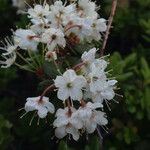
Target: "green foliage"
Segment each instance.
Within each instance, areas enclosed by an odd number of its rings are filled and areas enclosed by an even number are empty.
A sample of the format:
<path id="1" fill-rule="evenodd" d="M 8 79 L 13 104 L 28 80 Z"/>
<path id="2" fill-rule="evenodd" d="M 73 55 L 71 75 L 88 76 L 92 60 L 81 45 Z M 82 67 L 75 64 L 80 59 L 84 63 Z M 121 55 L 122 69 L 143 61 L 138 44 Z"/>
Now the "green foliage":
<path id="1" fill-rule="evenodd" d="M 12 126 L 12 125 L 7 119 L 6 121 L 2 115 L 0 115 L 0 149 L 5 149 L 6 148 L 8 144 L 10 144 L 13 139 L 12 135 L 10 134 L 10 130 Z"/>
<path id="2" fill-rule="evenodd" d="M 112 53 L 110 60 L 110 69 L 114 69 L 110 73 L 117 78 L 120 89 L 116 93 L 123 95 L 123 98 L 116 95 L 115 100 L 121 102 L 117 105 L 112 105 L 112 111 L 108 113 L 108 119 L 110 118 L 110 123 L 109 125 L 110 129 L 109 134 L 104 133 L 104 149 L 109 150 L 150 150 L 150 131 L 149 127 L 150 123 L 150 56 L 149 48 L 150 36 L 150 14 L 148 13 L 150 8 L 150 0 L 136 0 L 132 1 L 126 0 L 128 5 L 118 5 L 117 13 L 115 17 L 113 30 L 108 43 L 107 50 Z M 0 150 L 9 150 L 13 149 L 18 150 L 29 150 L 33 149 L 40 150 L 42 149 L 47 150 L 53 149 L 64 150 L 100 150 L 100 146 L 99 137 L 93 135 L 87 142 L 85 138 L 83 138 L 77 143 L 65 139 L 57 143 L 55 137 L 54 140 L 49 138 L 54 134 L 50 124 L 52 123 L 49 115 L 47 124 L 45 126 L 45 120 L 40 122 L 40 126 L 37 126 L 37 117 L 33 122 L 32 126 L 30 128 L 28 125 L 33 114 L 28 114 L 28 116 L 21 120 L 18 117 L 24 113 L 16 111 L 23 106 L 26 97 L 41 93 L 43 89 L 49 85 L 50 83 L 49 79 L 51 79 L 59 73 L 58 71 L 54 72 L 56 66 L 53 66 L 48 63 L 44 66 L 44 70 L 40 70 L 46 74 L 47 81 L 41 81 L 42 78 L 38 79 L 32 74 L 27 74 L 24 72 L 16 72 L 15 68 L 7 69 L 9 70 L 0 69 L 0 146 Z M 18 19 L 19 15 L 16 15 L 16 10 L 12 8 L 8 0 L 0 0 L 0 38 L 1 38 L 9 33 L 10 28 L 14 28 L 14 24 L 23 27 L 27 23 L 27 18 L 23 16 Z M 80 59 L 81 52 L 93 46 L 89 44 L 87 47 L 81 45 L 73 49 L 73 57 L 68 56 L 68 58 L 64 61 L 63 65 L 70 67 L 70 65 L 66 62 L 72 60 L 72 65 Z M 105 8 L 107 15 L 109 9 L 106 7 L 110 5 L 111 0 L 107 0 L 103 5 L 108 4 Z M 55 101 L 55 96 L 51 95 L 53 103 Z M 37 87 L 37 80 L 41 80 L 40 84 Z M 96 47 L 100 47 L 98 43 Z"/>

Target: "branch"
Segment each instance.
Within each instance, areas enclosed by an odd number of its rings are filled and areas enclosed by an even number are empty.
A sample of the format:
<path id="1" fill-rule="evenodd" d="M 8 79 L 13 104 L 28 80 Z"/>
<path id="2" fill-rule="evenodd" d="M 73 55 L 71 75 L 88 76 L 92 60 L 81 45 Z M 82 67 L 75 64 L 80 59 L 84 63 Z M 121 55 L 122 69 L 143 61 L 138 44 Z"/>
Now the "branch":
<path id="1" fill-rule="evenodd" d="M 117 0 L 112 0 L 112 4 L 110 16 L 108 22 L 108 24 L 104 39 L 102 46 L 102 48 L 100 52 L 100 55 L 103 56 L 104 54 L 104 53 L 106 46 L 107 42 L 110 32 L 111 27 L 113 20 L 116 10 L 117 4 Z"/>
<path id="2" fill-rule="evenodd" d="M 45 96 L 48 91 L 55 89 L 55 85 L 53 84 L 49 86 L 45 89 L 40 97 L 40 100 L 38 101 L 42 101 L 43 97 Z"/>

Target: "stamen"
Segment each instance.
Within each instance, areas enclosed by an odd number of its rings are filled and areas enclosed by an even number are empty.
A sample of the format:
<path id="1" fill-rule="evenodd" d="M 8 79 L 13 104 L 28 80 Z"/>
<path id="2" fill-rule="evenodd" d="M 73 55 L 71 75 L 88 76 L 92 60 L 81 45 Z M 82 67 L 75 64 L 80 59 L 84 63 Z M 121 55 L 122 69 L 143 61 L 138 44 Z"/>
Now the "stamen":
<path id="1" fill-rule="evenodd" d="M 40 117 L 38 117 L 37 127 L 38 125 L 39 127 L 40 121 Z"/>
<path id="2" fill-rule="evenodd" d="M 108 133 L 107 129 L 104 128 L 104 126 L 101 126 L 103 130 L 107 133 Z"/>
<path id="3" fill-rule="evenodd" d="M 23 107 L 19 109 L 17 110 L 20 111 L 24 110 L 24 107 Z"/>
<path id="4" fill-rule="evenodd" d="M 29 126 L 31 126 L 36 113 L 38 112 L 35 112 L 32 117 L 30 121 Z"/>
<path id="5" fill-rule="evenodd" d="M 114 99 L 112 99 L 115 103 L 119 104 L 119 101 L 118 101 Z"/>
<path id="6" fill-rule="evenodd" d="M 21 119 L 29 112 L 27 112 L 23 114 L 20 118 Z"/>
<path id="7" fill-rule="evenodd" d="M 106 100 L 104 100 L 106 104 L 109 111 L 111 111 L 111 109 L 109 105 L 110 105 L 108 101 Z"/>
<path id="8" fill-rule="evenodd" d="M 123 95 L 122 95 L 115 93 L 115 95 L 116 95 L 123 98 Z"/>

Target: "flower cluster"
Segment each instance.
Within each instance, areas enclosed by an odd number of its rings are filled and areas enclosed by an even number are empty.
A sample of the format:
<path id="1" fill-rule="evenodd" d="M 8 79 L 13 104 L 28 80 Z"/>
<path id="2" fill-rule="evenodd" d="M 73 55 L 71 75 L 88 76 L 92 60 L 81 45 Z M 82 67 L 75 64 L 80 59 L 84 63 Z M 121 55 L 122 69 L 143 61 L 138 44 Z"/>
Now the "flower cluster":
<path id="1" fill-rule="evenodd" d="M 45 58 L 50 52 L 54 52 L 59 48 L 64 49 L 69 42 L 77 44 L 86 40 L 86 41 L 90 42 L 93 40 L 99 41 L 101 38 L 101 33 L 105 31 L 107 26 L 106 25 L 106 20 L 100 17 L 96 11 L 96 7 L 95 3 L 88 0 L 80 0 L 76 3 L 72 3 L 68 5 L 62 3 L 62 1 L 57 1 L 52 5 L 48 5 L 46 2 L 42 5 L 36 4 L 33 8 L 29 8 L 27 12 L 28 17 L 32 23 L 28 27 L 28 29 L 17 29 L 14 33 L 12 39 L 13 43 L 8 41 L 6 41 L 4 49 L 0 47 L 7 52 L 7 56 L 3 57 L 7 61 L 1 61 L 0 63 L 7 67 L 11 66 L 15 61 L 16 57 L 16 53 L 18 49 L 29 50 L 35 52 L 39 52 L 39 45 L 43 44 L 46 45 L 44 52 Z"/>
<path id="2" fill-rule="evenodd" d="M 5 68 L 9 67 L 14 63 L 22 69 L 35 72 L 35 70 L 43 67 L 44 62 L 54 62 L 57 70 L 60 75 L 56 75 L 56 77 L 53 81 L 54 83 L 45 89 L 41 96 L 27 98 L 27 100 L 24 109 L 26 112 L 21 118 L 28 112 L 35 111 L 35 113 L 39 118 L 43 118 L 47 117 L 48 113 L 54 114 L 56 109 L 55 119 L 53 123 L 56 137 L 60 139 L 68 135 L 72 135 L 73 139 L 77 141 L 82 133 L 86 132 L 88 134 L 92 133 L 100 126 L 105 126 L 108 122 L 106 114 L 103 109 L 104 103 L 109 107 L 109 103 L 115 96 L 116 80 L 111 80 L 108 76 L 108 71 L 106 70 L 108 63 L 104 58 L 106 57 L 96 58 L 97 47 L 83 53 L 81 57 L 81 63 L 67 70 L 62 74 L 59 68 L 59 64 L 63 58 L 59 53 L 64 53 L 65 58 L 66 49 L 71 51 L 77 44 L 96 41 L 101 39 L 102 32 L 105 32 L 107 28 L 106 20 L 100 17 L 97 12 L 97 5 L 89 0 L 78 0 L 77 2 L 64 4 L 60 1 L 56 1 L 53 5 L 49 5 L 45 2 L 42 6 L 38 4 L 28 9 L 27 14 L 31 22 L 27 29 L 17 29 L 13 34 L 11 39 L 7 38 L 0 49 L 6 52 L 2 53 L 3 60 L 0 63 L 4 69 Z M 44 96 L 49 90 L 53 91 L 57 91 L 57 96 L 58 102 L 62 102 L 64 104 L 64 108 L 56 108 L 59 106 L 51 103 L 48 97 Z M 16 60 L 17 56 L 29 66 L 24 66 L 17 63 Z M 27 58 L 21 55 L 20 49 L 21 49 L 28 53 L 26 54 Z M 33 116 L 30 123 L 32 123 Z"/>
<path id="3" fill-rule="evenodd" d="M 62 138 L 68 134 L 72 135 L 74 140 L 79 140 L 79 135 L 85 131 L 89 134 L 93 133 L 97 128 L 99 126 L 104 126 L 108 123 L 106 115 L 103 111 L 103 105 L 105 101 L 107 105 L 109 101 L 113 99 L 115 95 L 114 89 L 117 82 L 116 80 L 109 80 L 107 77 L 107 73 L 105 70 L 108 63 L 102 58 L 96 59 L 95 56 L 96 52 L 96 48 L 92 48 L 89 52 L 84 52 L 82 56 L 82 65 L 80 69 L 81 74 L 77 74 L 74 69 L 69 69 L 61 76 L 57 76 L 52 87 L 54 87 L 58 90 L 57 95 L 58 99 L 68 104 L 63 108 L 65 109 L 59 108 L 56 112 L 56 118 L 53 124 L 54 127 L 56 127 L 55 134 L 57 138 Z M 37 110 L 37 115 L 41 118 L 45 118 L 48 112 L 54 113 L 54 108 L 53 104 L 49 102 L 49 98 L 44 97 L 42 96 L 32 98 L 28 98 L 24 108 L 26 112 Z M 75 107 L 74 104 L 76 100 L 79 106 Z"/>
<path id="4" fill-rule="evenodd" d="M 81 68 L 82 75 L 77 75 L 75 71 L 71 69 L 67 70 L 62 76 L 57 76 L 55 80 L 54 79 L 55 85 L 58 89 L 57 96 L 60 100 L 66 101 L 67 100 L 69 104 L 66 108 L 62 109 L 58 109 L 56 113 L 56 119 L 54 122 L 54 127 L 56 127 L 55 133 L 58 138 L 60 138 L 64 137 L 67 133 L 72 134 L 74 140 L 78 140 L 79 138 L 81 128 L 83 133 L 83 131 L 85 131 L 89 134 L 94 132 L 96 129 L 98 125 L 102 126 L 106 125 L 108 121 L 107 120 L 105 113 L 96 109 L 102 109 L 103 107 L 103 103 L 109 101 L 113 99 L 115 95 L 114 91 L 115 87 L 115 84 L 118 82 L 115 80 L 109 80 L 106 75 L 108 73 L 105 70 L 108 64 L 103 58 L 95 59 L 96 49 L 95 47 L 88 52 L 84 52 L 82 56 L 82 60 L 84 65 Z M 76 109 L 73 105 L 74 101 L 78 101 L 80 105 L 80 107 Z"/>

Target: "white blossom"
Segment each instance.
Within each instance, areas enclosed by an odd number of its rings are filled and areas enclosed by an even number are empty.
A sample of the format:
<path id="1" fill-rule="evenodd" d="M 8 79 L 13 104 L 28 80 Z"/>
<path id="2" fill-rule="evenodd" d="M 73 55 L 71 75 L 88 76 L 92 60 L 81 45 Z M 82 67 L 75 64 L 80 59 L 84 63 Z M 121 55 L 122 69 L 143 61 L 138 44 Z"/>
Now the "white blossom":
<path id="1" fill-rule="evenodd" d="M 17 30 L 16 30 L 14 39 L 17 46 L 18 45 L 21 49 L 25 49 L 25 50 L 29 49 L 35 51 L 37 51 L 38 39 L 37 35 L 31 30 L 19 29 Z"/>
<path id="2" fill-rule="evenodd" d="M 117 82 L 116 80 L 110 80 L 106 82 L 107 86 L 102 90 L 97 91 L 96 94 L 93 94 L 93 99 L 92 97 L 93 102 L 98 102 L 103 103 L 104 100 L 112 100 L 114 97 L 115 96 L 114 87 Z"/>
<path id="3" fill-rule="evenodd" d="M 100 111 L 94 111 L 91 118 L 90 119 L 85 121 L 85 126 L 87 133 L 91 134 L 92 133 L 96 130 L 97 126 L 98 125 L 103 126 L 107 125 L 108 121 L 106 117 L 106 114 L 104 112 Z"/>
<path id="4" fill-rule="evenodd" d="M 25 111 L 28 112 L 36 110 L 38 115 L 40 118 L 44 118 L 46 117 L 48 112 L 53 114 L 55 110 L 54 106 L 50 101 L 49 103 L 49 98 L 47 97 L 43 97 L 41 101 L 40 99 L 40 95 L 39 97 L 31 97 L 27 98 L 27 101 L 25 105 Z"/>
<path id="5" fill-rule="evenodd" d="M 86 80 L 83 76 L 79 75 L 80 76 L 76 75 L 76 74 L 74 70 L 70 69 L 68 70 L 61 76 L 57 76 L 57 77 L 54 82 L 55 82 L 55 86 L 58 88 L 58 92 L 57 95 L 59 99 L 64 100 L 68 99 L 69 97 L 73 100 L 81 100 L 83 96 L 82 89 L 82 88 L 86 86 Z"/>
<path id="6" fill-rule="evenodd" d="M 42 19 L 44 23 L 45 21 L 44 22 L 45 18 L 45 17 L 49 15 L 49 5 L 47 4 L 43 5 L 43 6 L 38 4 L 33 7 L 35 8 L 32 8 L 28 9 L 28 15 L 29 13 L 28 17 L 31 18 L 32 22 L 34 22 L 34 20 L 41 21 Z"/>
<path id="7" fill-rule="evenodd" d="M 96 4 L 95 3 L 90 1 L 91 0 L 79 0 L 78 3 L 78 12 L 81 17 L 90 17 L 96 19 L 98 16 L 97 12 L 95 11 L 96 9 Z"/>
<path id="8" fill-rule="evenodd" d="M 74 117 L 73 113 L 75 113 L 76 109 L 72 107 L 70 108 L 66 107 L 65 109 L 58 109 L 56 113 L 56 117 L 57 117 L 53 124 L 54 126 L 55 127 L 56 127 L 55 131 L 55 135 L 56 137 L 61 139 L 62 138 L 68 134 L 71 134 L 73 138 L 73 139 L 77 141 L 79 138 L 79 131 L 77 130 L 81 129 L 83 125 L 80 119 L 76 117 Z"/>
<path id="9" fill-rule="evenodd" d="M 85 104 L 81 104 L 83 105 L 75 112 L 75 116 L 76 116 L 80 119 L 82 120 L 83 124 L 83 129 L 84 127 L 88 134 L 89 133 L 93 133 L 96 129 L 97 125 L 106 125 L 108 121 L 107 120 L 105 116 L 105 113 L 101 112 L 103 111 L 99 111 L 95 110 L 98 108 L 102 108 L 104 106 L 100 103 L 94 103 L 88 102 L 87 105 L 84 101 Z"/>
<path id="10" fill-rule="evenodd" d="M 98 67 L 93 63 L 91 66 L 91 71 L 88 76 L 90 80 L 90 84 L 89 82 L 90 87 L 90 91 L 94 93 L 98 92 L 97 91 L 105 89 L 106 86 L 107 88 L 106 80 L 107 78 L 105 73 L 103 69 L 101 69 L 101 66 L 98 66 Z"/>
<path id="11" fill-rule="evenodd" d="M 90 64 L 95 61 L 96 50 L 97 52 L 96 48 L 94 48 L 90 49 L 87 53 L 86 51 L 82 54 L 81 58 L 83 62 L 87 62 L 85 63 Z"/>
<path id="12" fill-rule="evenodd" d="M 59 29 L 52 28 L 45 30 L 45 31 L 42 36 L 42 39 L 41 39 L 43 43 L 46 43 L 48 47 L 48 50 L 53 51 L 57 45 L 63 47 L 63 49 L 66 45 L 66 40 L 65 40 L 63 32 Z"/>

